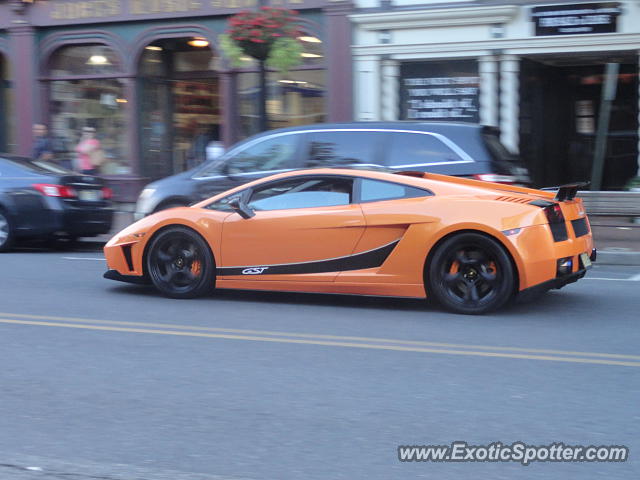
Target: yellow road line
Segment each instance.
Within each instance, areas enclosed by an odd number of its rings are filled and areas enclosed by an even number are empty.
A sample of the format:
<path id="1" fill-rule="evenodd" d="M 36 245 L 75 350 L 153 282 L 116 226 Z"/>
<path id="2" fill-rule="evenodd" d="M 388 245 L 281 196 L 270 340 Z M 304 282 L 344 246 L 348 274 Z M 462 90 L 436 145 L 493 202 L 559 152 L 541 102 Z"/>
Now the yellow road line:
<path id="1" fill-rule="evenodd" d="M 0 316 L 29 319 L 58 321 L 79 323 L 100 324 L 128 327 L 139 327 L 214 332 L 230 334 L 269 336 L 324 340 L 349 341 L 371 343 L 388 343 L 401 345 L 479 350 L 491 350 L 497 352 L 517 352 L 533 354 L 544 354 L 634 360 L 640 361 L 640 355 L 635 355 L 544 349 L 536 349 L 517 347 L 506 347 L 421 341 L 406 340 L 370 337 L 342 336 L 319 334 L 310 334 L 272 331 L 193 326 L 161 323 L 115 321 L 68 317 L 22 314 L 0 312 Z"/>
<path id="2" fill-rule="evenodd" d="M 342 347 L 383 350 L 469 356 L 521 359 L 604 365 L 640 367 L 640 362 L 629 362 L 590 358 L 561 357 L 557 356 L 472 351 L 413 347 L 390 345 L 380 345 L 361 343 L 314 340 L 253 336 L 180 331 L 138 328 L 116 327 L 101 325 L 86 325 L 54 322 L 0 319 L 0 323 L 70 328 L 105 331 L 140 333 L 190 337 L 213 338 L 280 343 Z"/>

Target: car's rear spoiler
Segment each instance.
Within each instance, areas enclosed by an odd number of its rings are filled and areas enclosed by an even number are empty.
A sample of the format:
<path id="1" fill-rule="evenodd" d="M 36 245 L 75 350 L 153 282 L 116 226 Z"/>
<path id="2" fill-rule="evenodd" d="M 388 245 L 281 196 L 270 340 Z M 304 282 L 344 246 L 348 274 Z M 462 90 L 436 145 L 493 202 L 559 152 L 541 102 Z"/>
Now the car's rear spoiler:
<path id="1" fill-rule="evenodd" d="M 542 188 L 542 190 L 549 191 L 557 191 L 554 200 L 559 201 L 571 200 L 574 199 L 579 189 L 583 189 L 589 186 L 591 182 L 574 182 L 576 183 L 565 184 L 560 186 L 552 187 L 548 187 Z"/>

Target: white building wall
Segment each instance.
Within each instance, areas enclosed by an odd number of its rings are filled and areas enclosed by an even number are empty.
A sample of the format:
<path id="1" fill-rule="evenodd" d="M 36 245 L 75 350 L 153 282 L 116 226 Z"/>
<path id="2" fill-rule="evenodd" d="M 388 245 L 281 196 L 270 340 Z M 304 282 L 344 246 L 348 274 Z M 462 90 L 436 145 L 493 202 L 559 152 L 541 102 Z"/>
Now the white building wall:
<path id="1" fill-rule="evenodd" d="M 447 2 L 423 0 L 392 0 L 391 5 L 405 8 L 381 10 L 381 0 L 357 0 L 356 5 L 358 9 L 376 8 L 369 13 L 364 10 L 351 16 L 353 28 L 353 51 L 355 68 L 354 87 L 359 94 L 354 98 L 356 119 L 377 120 L 389 118 L 389 99 L 380 94 L 390 92 L 398 84 L 396 76 L 383 74 L 381 66 L 382 58 L 393 61 L 473 58 L 479 60 L 479 71 L 483 59 L 493 57 L 508 58 L 509 62 L 501 62 L 497 88 L 480 88 L 480 116 L 483 121 L 497 122 L 495 109 L 499 107 L 500 125 L 506 142 L 511 149 L 518 150 L 518 96 L 517 59 L 523 56 L 596 52 L 623 51 L 637 52 L 640 45 L 640 0 L 624 0 L 620 2 L 624 13 L 617 18 L 617 33 L 535 36 L 535 25 L 531 18 L 531 7 L 550 5 L 550 2 L 528 2 L 524 5 L 505 4 L 478 6 L 455 0 Z M 489 74 L 480 72 L 485 82 Z M 567 0 L 566 4 L 582 2 Z"/>

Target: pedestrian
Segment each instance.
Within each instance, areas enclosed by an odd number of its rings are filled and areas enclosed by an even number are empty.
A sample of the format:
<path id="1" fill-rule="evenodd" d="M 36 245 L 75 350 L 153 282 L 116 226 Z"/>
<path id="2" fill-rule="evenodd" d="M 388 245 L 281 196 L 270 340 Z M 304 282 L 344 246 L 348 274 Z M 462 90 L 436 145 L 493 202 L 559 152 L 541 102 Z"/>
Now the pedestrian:
<path id="1" fill-rule="evenodd" d="M 53 159 L 53 147 L 52 142 L 48 135 L 48 130 L 46 125 L 37 123 L 33 125 L 33 149 L 32 156 L 34 160 L 43 161 L 48 161 Z"/>
<path id="2" fill-rule="evenodd" d="M 103 157 L 102 148 L 99 140 L 95 139 L 95 128 L 91 127 L 84 127 L 82 130 L 82 134 L 79 142 L 75 149 L 78 155 L 78 163 L 77 168 L 81 173 L 89 175 L 95 175 L 98 173 L 98 169 L 102 163 Z"/>

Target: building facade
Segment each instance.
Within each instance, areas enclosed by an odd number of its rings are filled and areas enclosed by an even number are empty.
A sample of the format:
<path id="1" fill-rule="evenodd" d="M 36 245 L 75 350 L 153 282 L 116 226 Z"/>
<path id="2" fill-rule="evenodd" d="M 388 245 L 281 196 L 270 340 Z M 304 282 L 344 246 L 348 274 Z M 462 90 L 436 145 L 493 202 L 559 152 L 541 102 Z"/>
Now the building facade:
<path id="1" fill-rule="evenodd" d="M 207 143 L 216 139 L 228 145 L 257 131 L 258 64 L 250 57 L 245 57 L 243 67 L 233 68 L 219 47 L 219 36 L 227 29 L 227 17 L 242 10 L 257 8 L 255 0 L 0 0 L 0 150 L 30 156 L 32 145 L 32 124 L 39 122 L 48 124 L 58 162 L 71 166 L 81 130 L 87 126 L 95 128 L 104 153 L 100 172 L 114 188 L 117 199 L 131 201 L 145 182 L 182 171 L 203 160 Z M 351 89 L 350 24 L 347 16 L 353 8 L 349 2 L 317 0 L 273 0 L 263 3 L 297 10 L 301 19 L 303 63 L 286 74 L 268 72 L 267 107 L 271 128 L 324 121 L 351 120 Z"/>
<path id="2" fill-rule="evenodd" d="M 524 159 L 536 185 L 555 185 L 569 181 L 590 179 L 596 132 L 599 119 L 606 63 L 616 63 L 618 70 L 612 83 L 617 89 L 612 103 L 603 182 L 603 189 L 621 189 L 638 171 L 640 162 L 638 153 L 639 109 L 640 2 L 634 0 L 613 2 L 567 1 L 495 1 L 359 0 L 357 12 L 350 16 L 353 28 L 354 88 L 354 118 L 359 120 L 435 120 L 479 122 L 500 128 L 503 144 Z"/>

